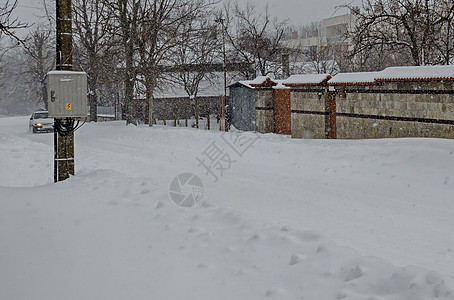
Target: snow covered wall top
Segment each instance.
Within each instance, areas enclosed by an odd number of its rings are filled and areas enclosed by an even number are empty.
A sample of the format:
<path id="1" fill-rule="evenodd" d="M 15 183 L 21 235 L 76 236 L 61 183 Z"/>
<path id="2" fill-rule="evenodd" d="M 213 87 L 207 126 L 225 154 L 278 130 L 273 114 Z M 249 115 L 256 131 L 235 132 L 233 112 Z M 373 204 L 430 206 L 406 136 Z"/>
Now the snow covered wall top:
<path id="1" fill-rule="evenodd" d="M 283 85 L 288 86 L 301 86 L 314 85 L 318 85 L 322 84 L 331 78 L 331 75 L 327 74 L 308 74 L 306 75 L 293 75 L 291 76 L 283 82 Z"/>
<path id="2" fill-rule="evenodd" d="M 264 82 L 268 80 L 273 80 L 270 77 L 266 76 L 258 76 L 253 80 L 249 81 L 249 84 L 252 86 L 260 85 L 264 83 Z"/>
<path id="3" fill-rule="evenodd" d="M 448 65 L 446 66 L 423 66 L 401 67 L 391 67 L 387 68 L 378 74 L 379 75 L 375 78 L 377 82 L 399 81 L 421 81 L 454 80 L 454 65 Z"/>
<path id="4" fill-rule="evenodd" d="M 449 65 L 445 66 L 420 66 L 398 67 L 390 67 L 380 72 L 370 72 L 348 73 L 339 73 L 327 82 L 330 85 L 339 85 L 370 84 L 374 84 L 378 82 L 409 81 L 440 81 L 445 80 L 450 81 L 454 81 L 454 65 Z"/>
<path id="5" fill-rule="evenodd" d="M 355 73 L 340 73 L 338 74 L 328 81 L 329 85 L 342 85 L 363 84 L 363 85 L 370 84 L 374 84 L 376 83 L 375 79 L 379 73 L 377 72 L 359 72 Z"/>
<path id="6" fill-rule="evenodd" d="M 271 87 L 277 89 L 283 89 L 298 86 L 322 85 L 327 81 L 329 85 L 335 86 L 344 85 L 373 85 L 379 82 L 406 81 L 440 81 L 445 80 L 450 81 L 454 81 L 454 65 L 446 66 L 418 66 L 396 67 L 389 67 L 382 71 L 374 72 L 339 73 L 333 77 L 328 74 L 315 74 L 293 75 L 284 80 L 276 80 L 267 76 L 259 76 L 252 80 L 239 81 L 237 82 L 250 88 L 261 87 Z"/>

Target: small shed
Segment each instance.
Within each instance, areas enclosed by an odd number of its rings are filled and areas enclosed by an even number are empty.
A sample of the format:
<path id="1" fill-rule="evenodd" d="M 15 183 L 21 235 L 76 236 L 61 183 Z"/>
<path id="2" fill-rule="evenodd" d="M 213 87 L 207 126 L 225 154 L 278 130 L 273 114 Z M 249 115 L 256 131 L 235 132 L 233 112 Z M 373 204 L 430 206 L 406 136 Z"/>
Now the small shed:
<path id="1" fill-rule="evenodd" d="M 290 89 L 282 84 L 283 80 L 275 80 L 265 76 L 260 76 L 250 81 L 240 81 L 229 86 L 230 90 L 232 124 L 235 128 L 247 131 L 255 131 L 263 133 L 291 134 L 290 90 Z"/>
<path id="2" fill-rule="evenodd" d="M 255 95 L 255 88 L 250 85 L 251 81 L 239 81 L 229 86 L 229 100 L 231 120 L 230 121 L 231 123 L 236 129 L 246 131 L 255 131 L 256 127 Z"/>

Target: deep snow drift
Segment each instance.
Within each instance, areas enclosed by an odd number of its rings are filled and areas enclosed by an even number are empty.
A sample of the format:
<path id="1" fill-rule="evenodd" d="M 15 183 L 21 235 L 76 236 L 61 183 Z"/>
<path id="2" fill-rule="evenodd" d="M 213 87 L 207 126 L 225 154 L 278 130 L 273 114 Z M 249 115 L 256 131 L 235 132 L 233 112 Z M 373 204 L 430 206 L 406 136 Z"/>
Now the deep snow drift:
<path id="1" fill-rule="evenodd" d="M 0 118 L 0 280 L 0 299 L 308 299 L 454 299 L 454 141 L 434 139 L 404 139 L 359 141 L 293 140 L 283 136 L 242 133 L 225 134 L 185 128 L 124 126 L 122 122 L 86 124 L 76 134 L 76 176 L 53 185 L 52 134 L 33 135 L 27 131 L 27 117 Z M 176 176 L 185 172 L 199 175 L 204 185 L 203 199 L 194 207 L 183 208 L 174 204 L 169 197 L 169 185 Z M 205 167 L 216 155 L 218 164 Z"/>

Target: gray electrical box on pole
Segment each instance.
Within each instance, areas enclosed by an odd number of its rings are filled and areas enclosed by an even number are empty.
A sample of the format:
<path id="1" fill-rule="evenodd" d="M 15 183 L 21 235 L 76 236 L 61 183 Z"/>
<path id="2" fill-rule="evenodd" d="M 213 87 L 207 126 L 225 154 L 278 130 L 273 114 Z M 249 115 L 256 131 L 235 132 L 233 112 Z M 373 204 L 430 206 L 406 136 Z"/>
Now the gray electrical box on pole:
<path id="1" fill-rule="evenodd" d="M 88 113 L 87 90 L 87 75 L 85 72 L 65 71 L 52 71 L 47 74 L 48 78 L 48 107 L 49 117 L 56 118 L 86 118 Z"/>

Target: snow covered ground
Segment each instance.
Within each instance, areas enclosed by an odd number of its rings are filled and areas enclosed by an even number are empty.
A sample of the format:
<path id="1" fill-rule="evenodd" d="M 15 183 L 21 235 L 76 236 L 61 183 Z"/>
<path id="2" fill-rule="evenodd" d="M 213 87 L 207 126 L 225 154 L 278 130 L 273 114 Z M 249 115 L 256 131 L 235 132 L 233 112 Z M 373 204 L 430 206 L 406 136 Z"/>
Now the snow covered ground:
<path id="1" fill-rule="evenodd" d="M 352 299 L 399 300 L 454 299 L 454 140 L 426 139 L 397 139 L 349 141 L 341 140 L 293 140 L 285 136 L 239 133 L 227 134 L 187 128 L 126 126 L 121 122 L 86 124 L 76 133 L 76 176 L 53 185 L 53 134 L 34 135 L 27 131 L 28 117 L 0 118 L 0 299 L 110 299 L 248 299 Z M 204 195 L 196 206 L 184 208 L 173 203 L 169 195 L 170 183 L 180 173 L 192 173 L 199 176 L 204 186 Z M 208 164 L 216 155 L 218 164 Z"/>

